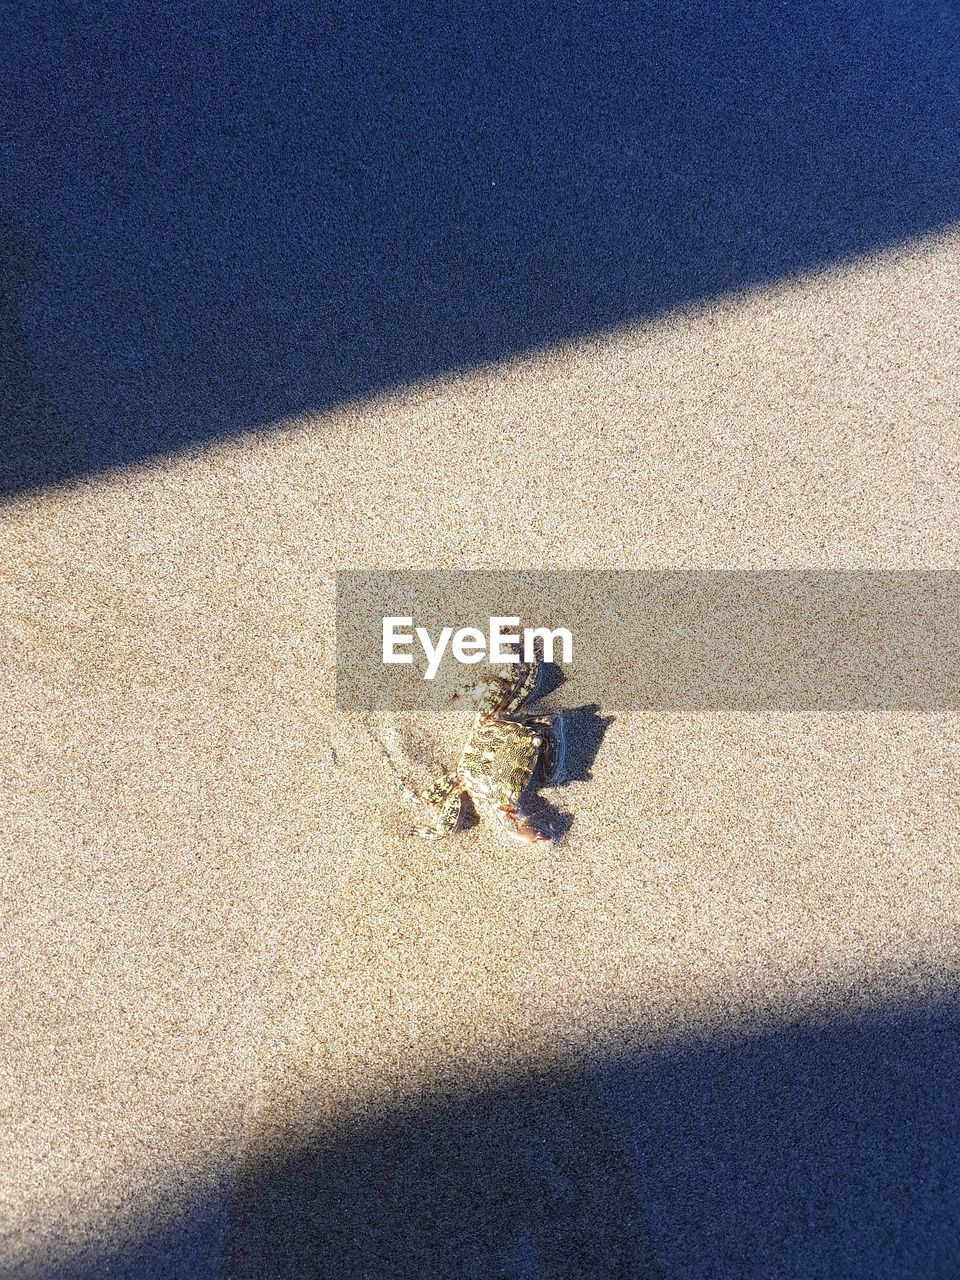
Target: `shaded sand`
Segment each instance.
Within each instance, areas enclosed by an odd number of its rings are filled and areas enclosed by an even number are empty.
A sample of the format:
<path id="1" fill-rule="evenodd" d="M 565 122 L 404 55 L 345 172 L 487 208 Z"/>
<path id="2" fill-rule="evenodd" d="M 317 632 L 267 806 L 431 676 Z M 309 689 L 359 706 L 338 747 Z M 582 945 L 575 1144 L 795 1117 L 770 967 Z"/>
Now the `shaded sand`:
<path id="1" fill-rule="evenodd" d="M 948 1276 L 958 1255 L 955 1021 L 959 724 L 950 715 L 619 714 L 600 742 L 590 777 L 555 796 L 576 821 L 556 849 L 504 850 L 476 830 L 436 847 L 408 841 L 372 722 L 333 709 L 333 573 L 337 567 L 959 567 L 960 239 L 950 235 L 719 304 L 14 502 L 3 509 L 4 1045 L 3 1274 L 18 1277 L 606 1276 Z M 398 726 L 411 756 L 431 752 L 409 725 Z"/>

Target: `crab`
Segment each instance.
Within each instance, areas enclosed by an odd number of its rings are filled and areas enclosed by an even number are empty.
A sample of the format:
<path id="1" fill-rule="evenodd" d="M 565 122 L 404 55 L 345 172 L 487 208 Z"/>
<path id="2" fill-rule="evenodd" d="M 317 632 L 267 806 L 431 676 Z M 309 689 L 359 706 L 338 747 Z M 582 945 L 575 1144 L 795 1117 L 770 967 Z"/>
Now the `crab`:
<path id="1" fill-rule="evenodd" d="M 506 668 L 507 673 L 482 683 L 464 686 L 451 695 L 451 700 L 466 696 L 475 704 L 473 718 L 455 770 L 443 772 L 432 785 L 419 794 L 406 784 L 401 784 L 402 793 L 409 802 L 426 804 L 437 812 L 434 824 L 411 827 L 409 834 L 436 841 L 449 836 L 459 828 L 469 798 L 480 820 L 511 841 L 527 843 L 552 839 L 520 812 L 520 800 L 536 774 L 541 781 L 555 781 L 562 770 L 564 746 L 563 721 L 558 714 L 528 714 L 523 707 L 535 699 L 542 672 L 542 655 L 538 649 L 532 662 L 521 661 Z"/>

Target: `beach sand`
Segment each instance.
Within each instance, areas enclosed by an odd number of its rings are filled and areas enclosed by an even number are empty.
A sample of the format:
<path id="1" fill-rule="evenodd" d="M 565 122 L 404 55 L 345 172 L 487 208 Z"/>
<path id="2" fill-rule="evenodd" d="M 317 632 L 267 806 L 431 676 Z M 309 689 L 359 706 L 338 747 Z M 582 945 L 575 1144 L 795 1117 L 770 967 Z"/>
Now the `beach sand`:
<path id="1" fill-rule="evenodd" d="M 10 1277 L 260 1277 L 947 1275 L 960 1252 L 955 1059 L 960 761 L 956 715 L 619 712 L 600 741 L 590 777 L 555 793 L 575 821 L 561 844 L 508 849 L 477 828 L 438 845 L 410 840 L 373 721 L 333 707 L 333 573 L 349 568 L 960 568 L 960 236 L 947 233 L 805 276 L 144 463 L 17 497 L 1 510 L 3 579 L 4 1123 L 2 1272 Z M 393 725 L 417 753 L 419 726 Z"/>

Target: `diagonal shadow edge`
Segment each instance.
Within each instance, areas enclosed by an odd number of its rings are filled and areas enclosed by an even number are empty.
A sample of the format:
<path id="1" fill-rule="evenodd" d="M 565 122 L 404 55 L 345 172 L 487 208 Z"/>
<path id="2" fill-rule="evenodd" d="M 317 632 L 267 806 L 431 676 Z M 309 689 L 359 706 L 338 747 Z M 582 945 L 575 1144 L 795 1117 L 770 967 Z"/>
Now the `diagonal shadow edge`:
<path id="1" fill-rule="evenodd" d="M 623 1042 L 478 1080 L 450 1078 L 404 1103 L 366 1106 L 326 1127 L 286 1113 L 289 1099 L 278 1093 L 236 1170 L 232 1192 L 190 1205 L 164 1224 L 56 1263 L 34 1260 L 31 1280 L 121 1280 L 216 1276 L 217 1280 L 388 1277 L 622 1277 L 661 1280 L 710 1275 L 721 1278 L 855 1276 L 928 1280 L 953 1275 L 960 1255 L 960 1002 L 955 995 L 866 1012 L 840 1008 L 803 1020 L 737 1032 L 703 1031 L 654 1046 Z"/>
<path id="2" fill-rule="evenodd" d="M 943 230 L 960 220 L 959 16 L 928 0 L 896 15 L 866 3 L 785 7 L 763 0 L 610 7 L 561 4 L 549 17 L 417 6 L 411 14 L 333 15 L 321 7 L 241 6 L 219 0 L 200 29 L 185 10 L 113 5 L 56 13 L 35 0 L 4 13 L 1 94 L 8 139 L 2 168 L 8 224 L 3 320 L 15 374 L 2 386 L 3 492 L 10 495 L 145 459 L 636 322 Z"/>

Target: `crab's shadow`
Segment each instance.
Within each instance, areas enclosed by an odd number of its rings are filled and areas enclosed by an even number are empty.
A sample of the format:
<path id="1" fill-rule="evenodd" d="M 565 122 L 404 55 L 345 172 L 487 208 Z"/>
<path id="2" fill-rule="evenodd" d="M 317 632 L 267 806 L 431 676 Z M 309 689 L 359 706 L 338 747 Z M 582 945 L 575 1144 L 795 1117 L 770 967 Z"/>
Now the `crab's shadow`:
<path id="1" fill-rule="evenodd" d="M 543 707 L 545 713 L 554 715 L 561 724 L 564 741 L 563 759 L 555 777 L 541 783 L 553 787 L 591 780 L 591 770 L 605 734 L 616 717 L 599 715 L 599 704 L 593 703 L 574 708 Z M 544 662 L 533 702 L 546 703 L 567 681 L 561 666 L 553 662 Z"/>
<path id="2" fill-rule="evenodd" d="M 539 779 L 524 798 L 524 811 L 538 828 L 556 841 L 566 835 L 574 821 L 574 815 L 557 806 L 541 792 L 543 788 L 556 789 L 578 782 L 586 782 L 592 778 L 592 767 L 608 728 L 615 717 L 599 715 L 599 705 L 595 703 L 554 712 L 563 734 L 563 757 L 557 769 L 551 776 Z M 538 700 L 547 698 L 564 683 L 564 677 L 556 664 L 548 663 L 545 667 L 538 694 Z"/>

